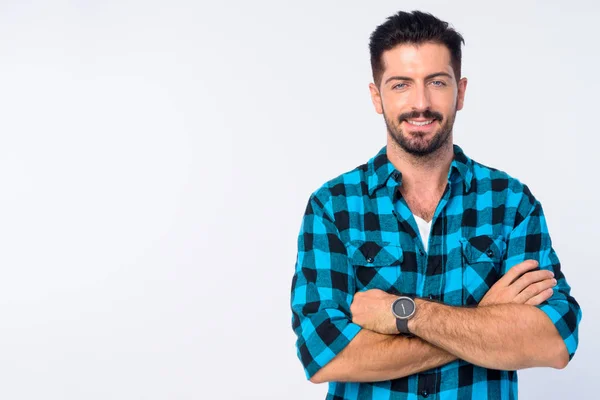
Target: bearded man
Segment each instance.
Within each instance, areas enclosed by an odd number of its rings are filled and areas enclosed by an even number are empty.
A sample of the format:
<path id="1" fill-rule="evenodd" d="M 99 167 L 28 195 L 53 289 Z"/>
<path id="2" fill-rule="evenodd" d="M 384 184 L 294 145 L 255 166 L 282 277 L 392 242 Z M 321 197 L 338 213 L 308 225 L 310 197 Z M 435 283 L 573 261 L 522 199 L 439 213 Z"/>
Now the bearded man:
<path id="1" fill-rule="evenodd" d="M 298 240 L 298 253 L 291 293 L 292 324 L 297 337 L 297 351 L 308 379 L 314 383 L 329 382 L 328 399 L 513 399 L 517 397 L 517 370 L 532 367 L 564 368 L 576 352 L 581 308 L 572 296 L 551 241 L 541 204 L 522 183 L 503 172 L 471 160 L 453 141 L 453 126 L 456 113 L 463 108 L 468 79 L 461 77 L 461 35 L 446 23 L 431 15 L 417 11 L 396 13 L 374 31 L 369 42 L 374 83 L 369 85 L 374 111 L 383 115 L 387 128 L 387 145 L 366 163 L 324 184 L 310 196 Z"/>

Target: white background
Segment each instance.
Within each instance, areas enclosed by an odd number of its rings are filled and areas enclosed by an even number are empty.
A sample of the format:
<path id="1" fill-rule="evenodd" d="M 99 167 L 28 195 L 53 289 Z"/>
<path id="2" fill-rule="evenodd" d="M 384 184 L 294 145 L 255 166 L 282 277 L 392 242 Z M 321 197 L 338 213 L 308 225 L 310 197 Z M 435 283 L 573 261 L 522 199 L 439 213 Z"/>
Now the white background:
<path id="1" fill-rule="evenodd" d="M 463 75 L 469 78 L 465 107 L 455 124 L 455 140 L 473 159 L 504 170 L 528 184 L 545 209 L 554 244 L 583 313 L 578 353 L 566 370 L 538 369 L 520 373 L 520 396 L 524 399 L 597 398 L 598 322 L 598 234 L 597 176 L 599 79 L 598 24 L 600 8 L 593 0 L 532 2 L 360 1 L 237 1 L 208 3 L 193 1 L 20 1 L 0 1 L 0 399 L 323 399 L 327 387 L 306 382 L 294 345 L 289 298 L 300 222 L 309 194 L 325 181 L 370 159 L 385 143 L 385 126 L 370 104 L 368 38 L 375 27 L 398 10 L 422 9 L 452 23 L 465 37 Z"/>

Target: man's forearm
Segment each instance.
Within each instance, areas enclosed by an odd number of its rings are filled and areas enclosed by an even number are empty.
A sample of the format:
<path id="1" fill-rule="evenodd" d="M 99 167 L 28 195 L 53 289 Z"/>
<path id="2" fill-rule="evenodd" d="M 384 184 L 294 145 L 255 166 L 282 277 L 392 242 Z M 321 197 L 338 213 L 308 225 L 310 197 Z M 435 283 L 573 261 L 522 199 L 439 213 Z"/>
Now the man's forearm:
<path id="1" fill-rule="evenodd" d="M 382 381 L 404 377 L 446 364 L 457 359 L 453 355 L 418 338 L 408 338 L 396 335 L 386 335 L 373 332 L 364 328 L 354 338 L 336 357 L 317 372 L 310 380 L 315 383 L 319 383 L 331 381 L 350 382 L 369 382 Z"/>
<path id="2" fill-rule="evenodd" d="M 411 332 L 426 341 L 468 362 L 491 369 L 513 370 L 539 366 L 562 368 L 568 363 L 568 353 L 563 341 L 549 318 L 540 310 L 532 306 L 520 304 L 504 304 L 473 308 L 454 307 L 417 299 L 417 312 L 408 325 Z"/>

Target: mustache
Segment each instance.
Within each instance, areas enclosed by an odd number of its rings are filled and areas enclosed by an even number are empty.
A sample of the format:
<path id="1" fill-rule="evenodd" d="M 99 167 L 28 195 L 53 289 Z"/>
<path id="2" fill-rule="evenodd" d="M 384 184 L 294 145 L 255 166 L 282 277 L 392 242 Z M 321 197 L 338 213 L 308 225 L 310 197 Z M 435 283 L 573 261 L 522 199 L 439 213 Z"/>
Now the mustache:
<path id="1" fill-rule="evenodd" d="M 406 120 L 411 119 L 415 119 L 421 117 L 427 119 L 443 120 L 443 116 L 442 114 L 435 111 L 427 110 L 423 111 L 425 112 L 415 111 L 401 114 L 398 118 L 398 120 L 400 123 Z"/>

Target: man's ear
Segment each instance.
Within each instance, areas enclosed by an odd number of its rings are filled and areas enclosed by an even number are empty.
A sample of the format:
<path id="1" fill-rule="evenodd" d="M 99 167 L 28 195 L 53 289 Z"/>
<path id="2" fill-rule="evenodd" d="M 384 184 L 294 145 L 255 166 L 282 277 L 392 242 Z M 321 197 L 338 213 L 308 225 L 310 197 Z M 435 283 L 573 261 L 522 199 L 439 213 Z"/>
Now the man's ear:
<path id="1" fill-rule="evenodd" d="M 463 108 L 464 104 L 465 94 L 468 81 L 466 80 L 468 79 L 463 77 L 459 80 L 458 84 L 457 105 L 457 110 L 461 110 Z"/>
<path id="2" fill-rule="evenodd" d="M 375 111 L 379 114 L 383 114 L 383 109 L 381 96 L 379 90 L 375 84 L 370 82 L 369 87 L 369 88 L 373 105 L 374 105 Z"/>

